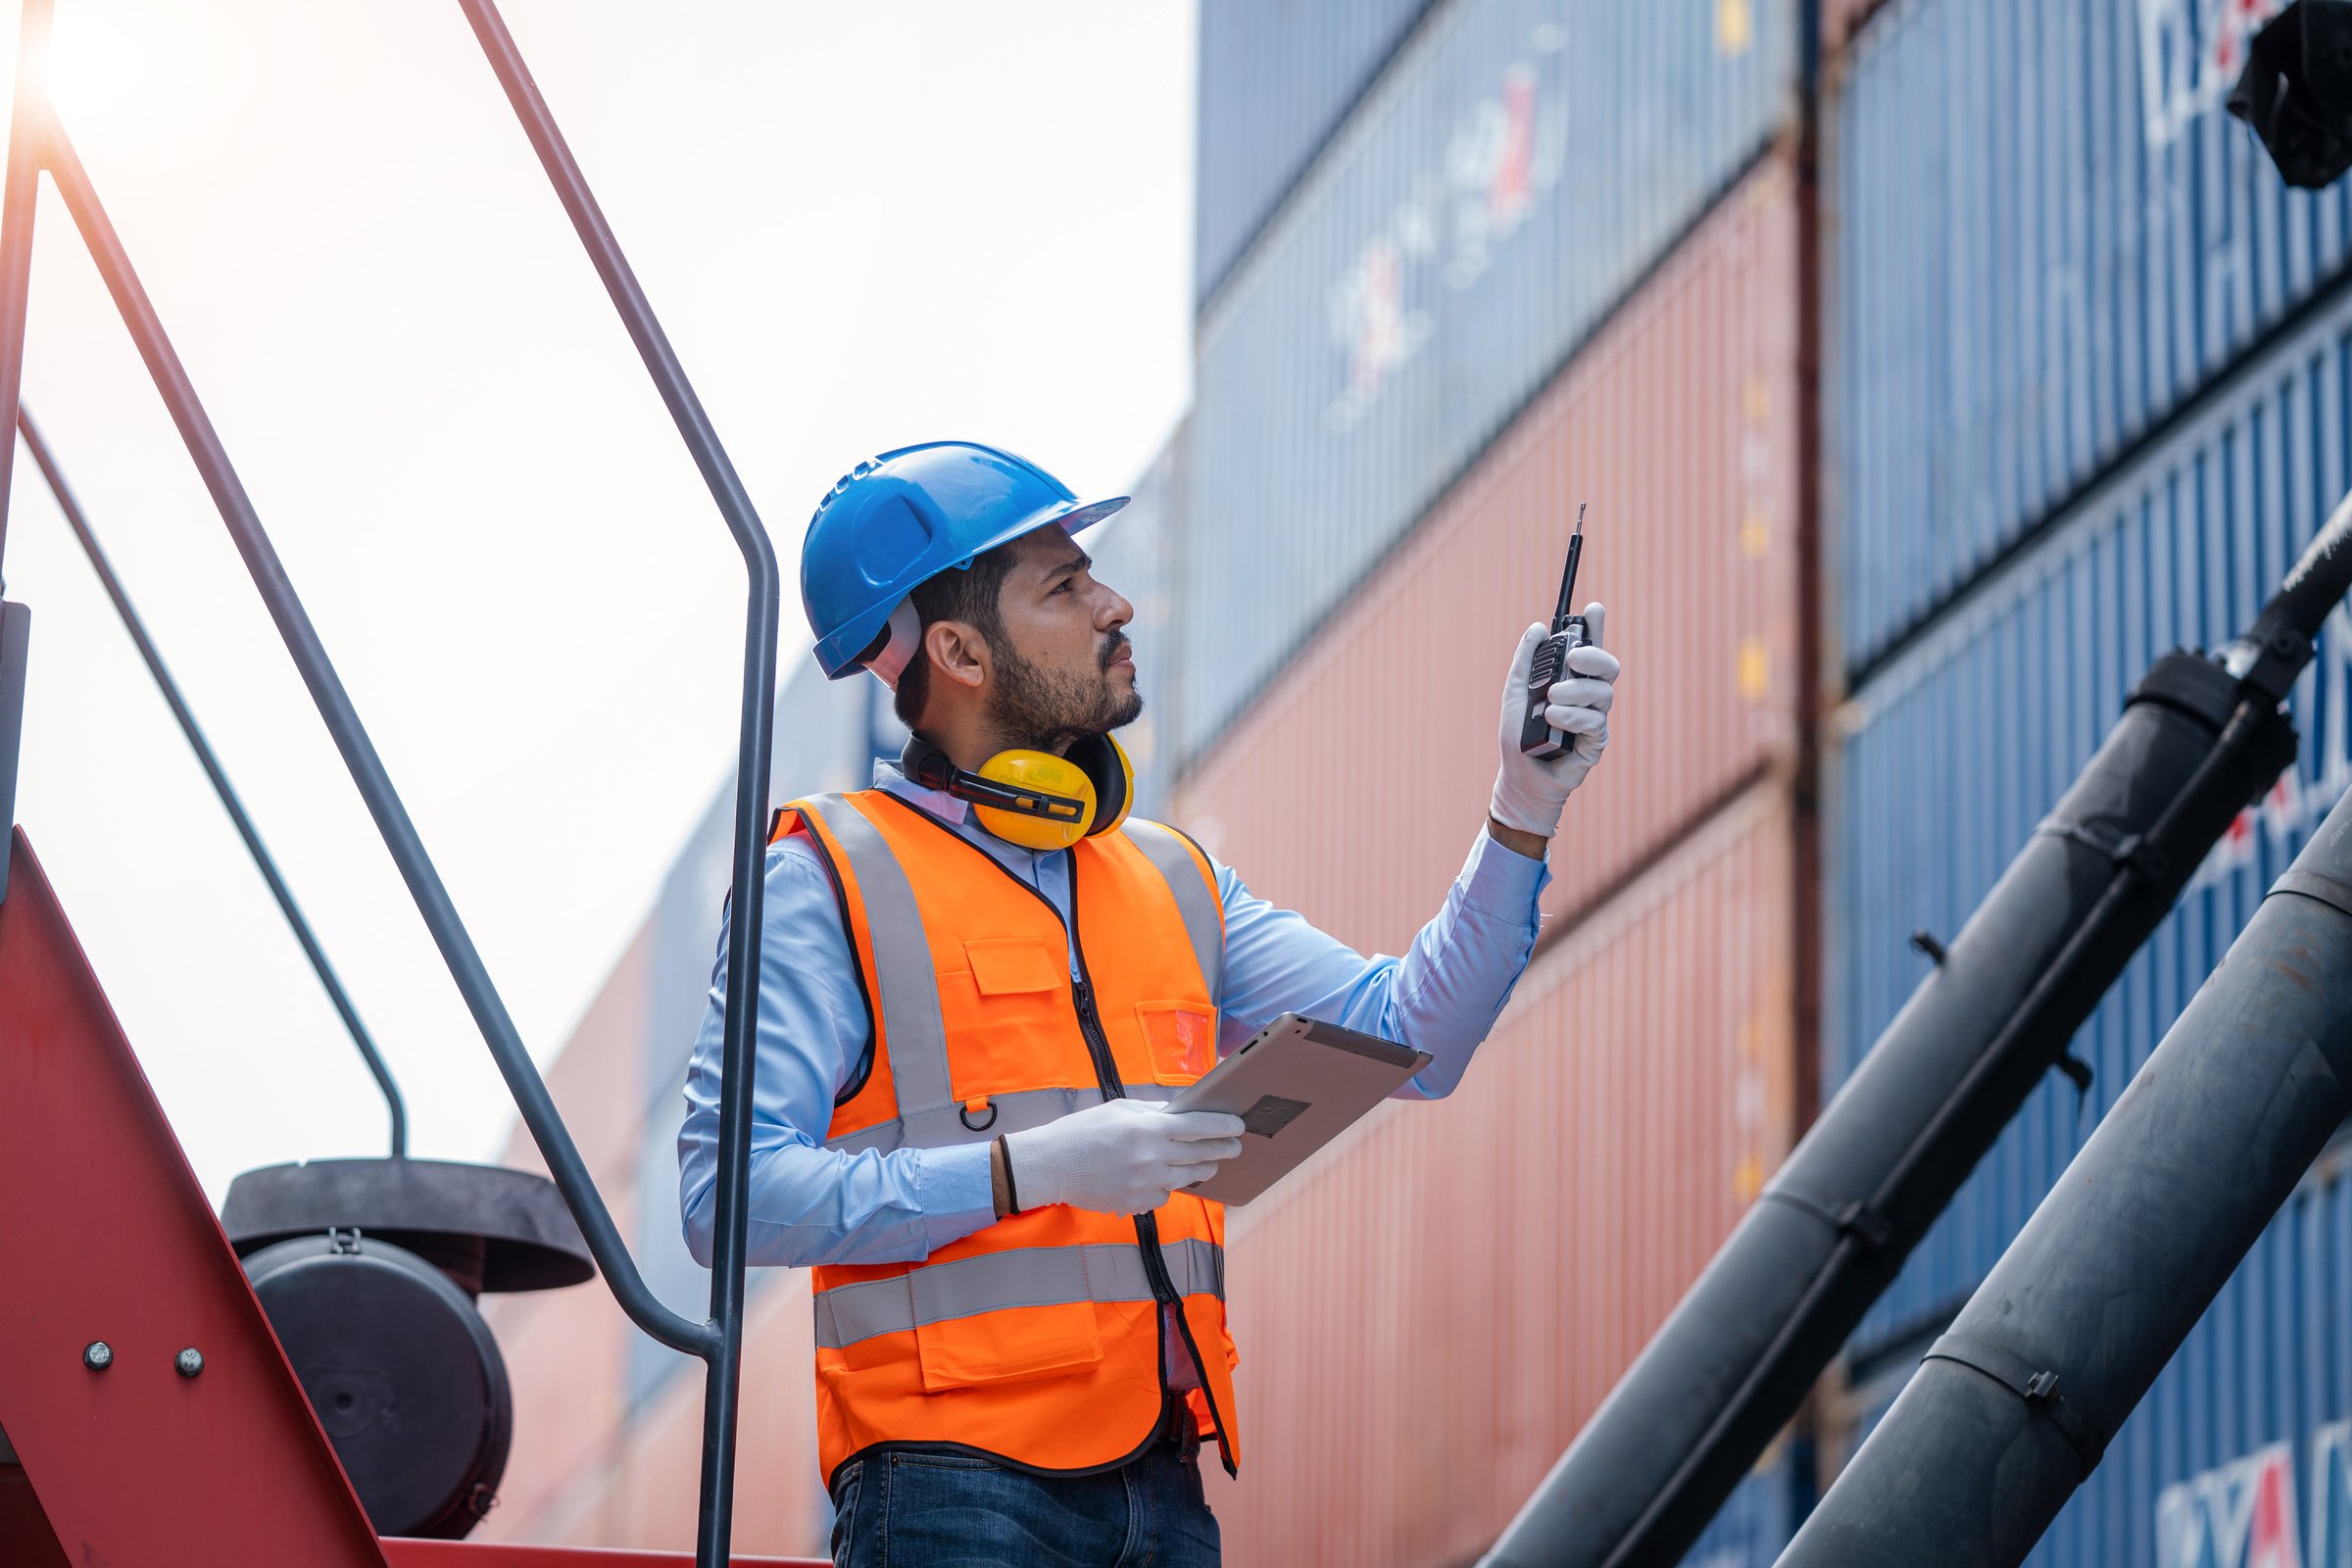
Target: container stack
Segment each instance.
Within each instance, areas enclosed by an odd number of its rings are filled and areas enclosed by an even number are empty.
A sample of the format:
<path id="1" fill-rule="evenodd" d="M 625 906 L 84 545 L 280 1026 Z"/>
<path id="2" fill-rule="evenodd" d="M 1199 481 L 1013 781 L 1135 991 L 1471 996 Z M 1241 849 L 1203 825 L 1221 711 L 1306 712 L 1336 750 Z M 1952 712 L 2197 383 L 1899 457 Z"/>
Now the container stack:
<path id="1" fill-rule="evenodd" d="M 2218 107 L 2269 4 L 2219 6 L 2155 0 L 1895 0 L 1862 22 L 1826 75 L 1833 212 L 1828 411 L 1843 684 L 1828 771 L 1829 1008 L 1820 1071 L 1832 1094 L 1923 974 L 1908 933 L 1953 931 L 2087 758 L 2136 677 L 2169 647 L 2214 647 L 2241 627 L 2352 481 L 2352 211 L 2345 191 L 2288 192 L 2255 142 Z M 2339 1151 L 2324 1158 L 2136 1413 L 2033 1560 L 2053 1565 L 2341 1562 L 2352 1549 L 2352 1222 Z M 2352 625 L 2340 611 L 2292 702 L 2304 745 L 2297 765 L 2224 844 L 2073 1048 L 2097 1073 L 2086 1098 L 2058 1080 L 2031 1101 L 1848 1347 L 1847 1392 L 1823 1434 L 1824 1478 L 1891 1402 L 1924 1348 L 1993 1264 L 2352 776 Z"/>
<path id="2" fill-rule="evenodd" d="M 1805 578 L 1811 548 L 1804 292 L 1810 196 L 1801 161 L 1802 8 L 1791 0 L 1627 7 L 1602 0 L 1450 0 L 1428 11 L 1201 304 L 1177 607 L 1182 662 L 1175 817 L 1264 896 L 1366 952 L 1401 953 L 1439 907 L 1484 817 L 1495 766 L 1496 701 L 1519 630 L 1549 613 L 1572 517 L 1589 503 L 1582 592 L 1610 606 L 1606 637 L 1628 667 L 1608 760 L 1572 801 L 1554 848 L 1539 955 L 1456 1095 L 1438 1104 L 1397 1102 L 1230 1222 L 1228 1281 L 1250 1454 L 1238 1485 L 1210 1477 L 1231 1564 L 1463 1562 L 1494 1539 L 1727 1233 L 1802 1125 L 1813 941 Z M 1768 1564 L 1787 1540 L 1810 1474 L 1786 1445 L 1769 1457 L 1693 1560 Z M 1203 47 L 1201 233 L 1229 228 L 1213 177 L 1226 92 Z M 1203 0 L 1203 39 L 1289 9 Z"/>
<path id="3" fill-rule="evenodd" d="M 2290 193 L 2220 105 L 2270 0 L 1200 0 L 1196 404 L 1123 514 L 1088 540 L 1102 575 L 1131 597 L 1146 718 L 1128 732 L 1144 811 L 1184 825 L 1252 887 L 1365 952 L 1401 953 L 1440 905 L 1486 813 L 1502 668 L 1522 627 L 1549 612 L 1571 519 L 1588 504 L 1584 583 L 1627 667 L 1607 760 L 1567 808 L 1534 961 L 1456 1095 L 1387 1107 L 1230 1222 L 1227 1273 L 1249 1453 L 1240 1483 L 1207 1476 L 1232 1564 L 1467 1562 L 1500 1532 L 1924 973 L 1910 933 L 1955 931 L 2111 725 L 2131 683 L 2167 648 L 2215 644 L 2242 625 L 2352 479 L 2352 195 Z M 2323 1159 L 2068 1511 L 2036 1563 L 2352 1563 L 2352 1183 L 2341 1148 Z M 1689 1560 L 1714 1568 L 1765 1565 L 2160 1038 L 2352 773 L 2352 617 L 2339 613 L 2293 701 L 2304 748 L 2287 779 L 2240 823 L 2075 1045 L 2096 1078 L 2037 1094 Z M 497 1303 L 518 1398 L 514 1459 L 490 1538 L 674 1547 L 691 1537 L 700 1379 L 584 1290 Z M 698 1314 L 708 1286 L 676 1241 L 677 1081 L 709 974 L 727 850 L 717 808 L 550 1078 L 657 1289 Z M 813 1452 L 806 1276 L 760 1270 L 749 1318 L 739 1549 L 821 1551 L 829 1516 Z M 857 784 L 898 736 L 872 686 L 800 673 L 780 733 L 832 738 L 778 768 L 780 794 Z"/>

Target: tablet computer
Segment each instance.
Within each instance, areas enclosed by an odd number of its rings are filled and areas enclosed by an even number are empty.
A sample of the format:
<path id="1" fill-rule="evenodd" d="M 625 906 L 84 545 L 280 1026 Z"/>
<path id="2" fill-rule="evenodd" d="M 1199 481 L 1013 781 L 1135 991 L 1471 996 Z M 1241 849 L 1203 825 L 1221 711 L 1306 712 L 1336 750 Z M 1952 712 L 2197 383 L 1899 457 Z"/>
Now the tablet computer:
<path id="1" fill-rule="evenodd" d="M 1428 1064 L 1431 1054 L 1332 1024 L 1286 1012 L 1167 1103 L 1170 1110 L 1216 1110 L 1238 1115 L 1244 1120 L 1243 1152 L 1191 1190 L 1229 1205 L 1245 1204 L 1260 1195 Z"/>

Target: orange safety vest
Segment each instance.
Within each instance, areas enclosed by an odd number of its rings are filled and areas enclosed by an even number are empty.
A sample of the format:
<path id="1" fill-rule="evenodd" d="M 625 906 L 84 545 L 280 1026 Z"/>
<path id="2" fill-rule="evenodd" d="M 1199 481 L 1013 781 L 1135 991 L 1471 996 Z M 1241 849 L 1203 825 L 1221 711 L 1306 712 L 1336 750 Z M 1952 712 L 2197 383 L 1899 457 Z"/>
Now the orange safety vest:
<path id="1" fill-rule="evenodd" d="M 1042 1124 L 1114 1095 L 1164 1100 L 1214 1065 L 1223 914 L 1207 858 L 1179 832 L 1137 819 L 1071 848 L 1073 934 L 1050 901 L 939 819 L 888 792 L 871 790 L 801 800 L 779 811 L 774 838 L 805 832 L 831 871 L 871 1020 L 868 1046 L 838 1097 L 825 1147 L 850 1152 L 974 1144 Z M 816 1266 L 813 1276 L 819 1448 L 828 1483 L 846 1462 L 882 1444 L 958 1449 L 1046 1473 L 1097 1472 L 1129 1461 L 1152 1442 L 1163 1412 L 1163 1323 L 1173 1316 L 1204 1385 L 1185 1395 L 1201 1436 L 1216 1436 L 1229 1473 L 1238 1467 L 1231 1370 L 1237 1359 L 1223 1308 L 1223 1205 L 1181 1192 L 1150 1215 L 1112 1216 L 1059 1204 L 1022 1210 L 909 1263 Z"/>

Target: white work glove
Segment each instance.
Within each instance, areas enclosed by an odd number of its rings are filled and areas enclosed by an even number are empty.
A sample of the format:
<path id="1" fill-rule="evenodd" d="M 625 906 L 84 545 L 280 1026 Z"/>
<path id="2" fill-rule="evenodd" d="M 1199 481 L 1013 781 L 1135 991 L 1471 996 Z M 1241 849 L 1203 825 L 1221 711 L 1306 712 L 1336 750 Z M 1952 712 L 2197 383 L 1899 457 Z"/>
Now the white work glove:
<path id="1" fill-rule="evenodd" d="M 1023 1210 L 1059 1202 L 1115 1216 L 1142 1213 L 1166 1203 L 1172 1191 L 1208 1179 L 1220 1162 L 1240 1153 L 1245 1123 L 1238 1115 L 1209 1111 L 1172 1112 L 1153 1102 L 1115 1098 L 1004 1139 L 1015 1199 Z"/>
<path id="2" fill-rule="evenodd" d="M 1514 654 L 1502 700 L 1499 768 L 1490 808 L 1493 818 L 1504 826 L 1548 838 L 1555 833 L 1567 799 L 1600 759 L 1607 741 L 1607 719 L 1620 662 L 1600 646 L 1606 607 L 1594 602 L 1585 607 L 1589 643 L 1569 653 L 1565 676 L 1550 687 L 1547 721 L 1572 739 L 1568 749 L 1548 759 L 1529 758 L 1519 748 L 1527 685 L 1536 652 L 1549 631 L 1543 622 L 1529 625 Z"/>

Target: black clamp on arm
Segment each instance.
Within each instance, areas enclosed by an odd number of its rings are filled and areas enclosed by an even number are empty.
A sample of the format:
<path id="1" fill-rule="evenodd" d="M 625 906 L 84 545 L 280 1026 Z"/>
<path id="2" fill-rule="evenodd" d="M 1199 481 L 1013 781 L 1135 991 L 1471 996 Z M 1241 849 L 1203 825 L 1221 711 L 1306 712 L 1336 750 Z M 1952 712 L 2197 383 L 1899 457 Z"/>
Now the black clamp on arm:
<path id="1" fill-rule="evenodd" d="M 2106 1439 L 2077 1406 L 2069 1404 L 2059 1392 L 2059 1375 L 2055 1370 L 2041 1369 L 2002 1347 L 1962 1335 L 1947 1334 L 1938 1338 L 1921 1360 L 1944 1359 L 1967 1367 L 2009 1389 L 2028 1404 L 2029 1408 L 2050 1421 L 2078 1455 L 2084 1479 L 2092 1473 L 2103 1454 Z"/>
<path id="2" fill-rule="evenodd" d="M 1778 1179 L 1765 1187 L 1762 1197 L 1778 1200 L 1818 1218 L 1841 1236 L 1852 1236 L 1874 1251 L 1884 1250 L 1893 1238 L 1893 1224 L 1881 1210 L 1863 1201 L 1840 1202 Z"/>

